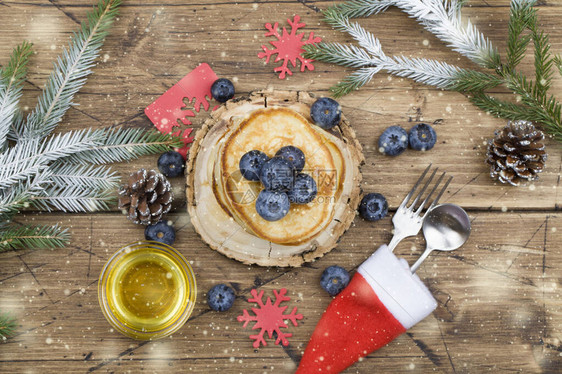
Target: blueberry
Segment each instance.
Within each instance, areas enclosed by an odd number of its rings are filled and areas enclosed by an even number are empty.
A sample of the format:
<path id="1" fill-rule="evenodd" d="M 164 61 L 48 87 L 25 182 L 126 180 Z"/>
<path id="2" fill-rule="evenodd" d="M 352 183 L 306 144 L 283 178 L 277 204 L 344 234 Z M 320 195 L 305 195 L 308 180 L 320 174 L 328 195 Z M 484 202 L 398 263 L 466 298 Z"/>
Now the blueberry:
<path id="1" fill-rule="evenodd" d="M 275 155 L 285 159 L 292 163 L 293 166 L 296 171 L 299 172 L 304 168 L 305 162 L 305 156 L 303 152 L 298 148 L 290 145 L 280 148 Z"/>
<path id="2" fill-rule="evenodd" d="M 285 192 L 262 190 L 258 196 L 255 204 L 256 210 L 261 217 L 268 221 L 277 221 L 286 216 L 290 208 L 289 198 Z"/>
<path id="3" fill-rule="evenodd" d="M 313 178 L 309 174 L 301 174 L 296 175 L 294 184 L 293 189 L 289 191 L 288 196 L 291 203 L 302 204 L 306 204 L 314 200 L 317 194 L 317 185 Z"/>
<path id="4" fill-rule="evenodd" d="M 240 160 L 239 164 L 239 168 L 243 176 L 247 179 L 251 181 L 259 181 L 259 177 L 260 171 L 265 162 L 269 161 L 269 157 L 264 153 L 258 150 L 253 150 L 244 154 Z"/>
<path id="5" fill-rule="evenodd" d="M 213 83 L 211 87 L 211 93 L 214 99 L 219 102 L 223 103 L 227 101 L 233 97 L 235 92 L 233 83 L 229 80 L 225 78 L 220 78 Z"/>
<path id="6" fill-rule="evenodd" d="M 183 156 L 179 153 L 175 151 L 168 151 L 160 156 L 157 163 L 159 169 L 161 173 L 168 177 L 177 177 L 183 174 L 185 167 L 185 162 Z"/>
<path id="7" fill-rule="evenodd" d="M 288 161 L 280 157 L 274 157 L 265 162 L 260 171 L 260 180 L 267 190 L 278 191 L 288 191 L 293 187 L 294 179 L 294 172 L 293 165 Z"/>
<path id="8" fill-rule="evenodd" d="M 423 123 L 421 123 L 416 125 L 410 130 L 409 135 L 409 143 L 411 148 L 415 150 L 421 151 L 425 151 L 431 149 L 435 145 L 437 138 L 436 132 L 431 125 Z"/>
<path id="9" fill-rule="evenodd" d="M 224 284 L 219 284 L 214 286 L 208 291 L 207 296 L 207 302 L 210 308 L 216 311 L 222 312 L 227 310 L 231 308 L 234 302 L 235 298 L 235 294 L 233 289 L 229 287 Z"/>
<path id="10" fill-rule="evenodd" d="M 400 154 L 406 150 L 408 143 L 408 133 L 402 127 L 398 126 L 390 126 L 383 132 L 379 138 L 378 144 L 379 150 L 382 153 L 389 156 L 395 156 Z"/>
<path id="11" fill-rule="evenodd" d="M 331 296 L 335 296 L 341 292 L 349 283 L 350 279 L 349 273 L 343 268 L 334 264 L 333 266 L 327 267 L 323 272 L 321 278 L 320 283 L 323 289 L 327 291 Z"/>
<path id="12" fill-rule="evenodd" d="M 388 211 L 388 205 L 385 197 L 378 193 L 367 193 L 363 198 L 360 204 L 358 209 L 361 217 L 368 221 L 375 221 L 379 220 L 383 218 L 387 215 Z"/>
<path id="13" fill-rule="evenodd" d="M 170 245 L 174 243 L 176 235 L 174 229 L 171 224 L 171 221 L 160 221 L 156 224 L 148 225 L 145 229 L 145 239 L 148 240 L 155 241 Z"/>
<path id="14" fill-rule="evenodd" d="M 338 102 L 330 98 L 320 98 L 313 103 L 311 107 L 311 116 L 314 122 L 320 127 L 324 129 L 330 129 L 339 124 L 341 120 L 341 108 Z"/>

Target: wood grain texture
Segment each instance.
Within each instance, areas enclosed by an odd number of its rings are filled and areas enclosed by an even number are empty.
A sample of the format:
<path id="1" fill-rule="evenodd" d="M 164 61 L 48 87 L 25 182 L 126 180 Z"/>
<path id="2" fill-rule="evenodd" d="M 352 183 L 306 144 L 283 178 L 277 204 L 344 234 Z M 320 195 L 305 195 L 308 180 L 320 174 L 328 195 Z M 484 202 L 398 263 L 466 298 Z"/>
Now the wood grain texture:
<path id="1" fill-rule="evenodd" d="M 512 188 L 491 181 L 483 160 L 486 140 L 505 122 L 480 112 L 461 94 L 441 91 L 380 73 L 370 84 L 340 101 L 363 147 L 367 163 L 362 167 L 364 191 L 385 193 L 393 211 L 430 161 L 456 176 L 442 201 L 466 206 L 473 223 L 473 235 L 460 251 L 433 255 L 418 272 L 440 303 L 435 312 L 395 341 L 348 369 L 348 373 L 395 372 L 424 372 L 463 373 L 497 372 L 556 373 L 562 366 L 562 276 L 562 228 L 560 180 L 562 153 L 560 144 L 548 140 L 549 160 L 540 180 L 528 187 Z M 391 240 L 391 217 L 372 225 L 357 218 L 336 249 L 322 259 L 295 270 L 242 265 L 210 250 L 197 236 L 185 211 L 184 180 L 173 180 L 177 198 L 171 218 L 178 231 L 176 246 L 193 264 L 199 286 L 197 306 L 190 321 L 172 338 L 150 343 L 133 341 L 114 332 L 104 319 L 97 302 L 97 279 L 104 263 L 118 247 L 143 237 L 142 228 L 132 225 L 117 211 L 87 215 L 33 214 L 18 219 L 22 222 L 60 223 L 71 228 L 72 244 L 63 250 L 21 251 L 0 254 L 0 308 L 15 312 L 19 324 L 17 336 L 0 345 L 0 372 L 157 372 L 292 373 L 320 316 L 330 299 L 318 284 L 323 268 L 337 263 L 352 271 L 378 246 Z M 347 37 L 326 27 L 317 11 L 329 5 L 329 1 L 284 0 L 274 1 L 124 1 L 119 17 L 105 43 L 98 65 L 60 127 L 61 131 L 86 127 L 123 126 L 151 127 L 142 110 L 199 63 L 208 61 L 219 76 L 233 78 L 239 95 L 260 89 L 305 90 L 327 96 L 329 87 L 346 76 L 345 68 L 319 63 L 313 72 L 297 73 L 283 81 L 256 56 L 266 42 L 264 22 L 281 22 L 298 13 L 307 25 L 306 29 L 330 41 L 351 42 Z M 12 48 L 26 38 L 35 44 L 22 104 L 31 109 L 57 55 L 94 1 L 0 1 L 0 62 L 6 63 Z M 287 348 L 272 345 L 256 350 L 235 317 L 250 305 L 244 302 L 253 287 L 262 287 L 268 292 L 285 286 L 304 317 Z M 468 67 L 473 66 L 396 9 L 360 22 L 379 36 L 387 53 L 431 57 Z M 408 129 L 419 121 L 437 122 L 438 144 L 430 153 L 407 152 L 397 158 L 381 157 L 375 144 L 384 127 L 398 123 Z M 501 49 L 505 48 L 509 0 L 472 0 L 464 13 Z M 539 2 L 540 22 L 551 36 L 553 52 L 562 53 L 562 0 L 548 0 Z M 206 289 L 219 282 L 227 282 L 237 290 L 237 300 L 231 312 L 212 313 L 204 302 Z M 396 252 L 412 263 L 423 247 L 423 238 L 401 242 Z M 121 176 L 142 167 L 155 167 L 156 157 L 148 157 L 114 166 Z M 526 74 L 534 73 L 530 55 L 521 64 Z M 562 79 L 557 76 L 552 91 L 562 97 Z M 205 112 L 194 120 L 196 128 L 208 117 Z M 508 93 L 499 89 L 498 96 L 509 97 Z"/>

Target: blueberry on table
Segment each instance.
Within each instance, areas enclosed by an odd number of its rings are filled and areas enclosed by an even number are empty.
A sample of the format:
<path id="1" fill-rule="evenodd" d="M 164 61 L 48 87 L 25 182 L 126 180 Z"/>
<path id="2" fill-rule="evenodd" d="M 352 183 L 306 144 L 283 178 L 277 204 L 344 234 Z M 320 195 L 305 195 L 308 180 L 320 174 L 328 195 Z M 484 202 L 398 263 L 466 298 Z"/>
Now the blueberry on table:
<path id="1" fill-rule="evenodd" d="M 378 144 L 379 150 L 382 153 L 389 156 L 395 156 L 400 154 L 406 150 L 408 146 L 408 133 L 402 127 L 398 126 L 391 126 L 384 130 L 384 131 L 379 138 Z"/>
<path id="2" fill-rule="evenodd" d="M 324 129 L 330 129 L 339 124 L 341 120 L 341 108 L 340 104 L 336 101 L 330 98 L 320 98 L 313 103 L 311 107 L 311 117 L 315 123 L 315 124 Z"/>
<path id="3" fill-rule="evenodd" d="M 386 199 L 382 194 L 376 193 L 368 193 L 363 197 L 358 209 L 361 217 L 368 221 L 375 221 L 379 220 L 383 218 L 387 215 L 388 211 L 388 205 Z"/>
<path id="4" fill-rule="evenodd" d="M 225 78 L 220 78 L 213 83 L 211 87 L 211 93 L 214 99 L 219 102 L 223 103 L 231 99 L 234 95 L 235 91 L 233 83 L 229 80 Z"/>
<path id="5" fill-rule="evenodd" d="M 269 160 L 269 157 L 264 153 L 258 150 L 253 150 L 244 154 L 241 158 L 239 164 L 239 168 L 242 174 L 247 180 L 254 181 L 258 181 L 261 179 L 259 177 L 262 166 Z"/>
<path id="6" fill-rule="evenodd" d="M 158 168 L 162 174 L 163 174 L 167 177 L 177 177 L 183 174 L 185 167 L 185 162 L 183 156 L 179 152 L 173 151 L 168 151 L 160 156 L 157 162 Z"/>
<path id="7" fill-rule="evenodd" d="M 320 282 L 322 288 L 326 291 L 332 296 L 336 296 L 338 294 L 349 284 L 350 278 L 349 272 L 343 268 L 334 264 L 333 266 L 328 267 L 323 271 Z"/>
<path id="8" fill-rule="evenodd" d="M 265 162 L 260 171 L 260 180 L 267 190 L 288 192 L 293 187 L 294 179 L 294 169 L 292 163 L 280 157 L 274 157 Z"/>
<path id="9" fill-rule="evenodd" d="M 293 166 L 296 171 L 299 172 L 304 168 L 305 162 L 305 156 L 303 152 L 298 148 L 290 145 L 280 148 L 275 155 L 276 156 L 283 158 L 290 162 Z"/>
<path id="10" fill-rule="evenodd" d="M 293 188 L 289 191 L 288 196 L 291 203 L 302 204 L 306 204 L 314 200 L 317 194 L 317 185 L 313 178 L 310 175 L 301 173 L 296 176 Z"/>
<path id="11" fill-rule="evenodd" d="M 257 213 L 264 219 L 268 221 L 277 221 L 286 216 L 290 208 L 290 202 L 286 193 L 277 191 L 262 190 L 258 196 L 255 205 Z"/>
<path id="12" fill-rule="evenodd" d="M 213 287 L 208 291 L 207 296 L 207 302 L 210 308 L 216 311 L 222 312 L 227 310 L 231 308 L 234 302 L 235 298 L 235 294 L 233 289 L 229 287 L 224 284 L 218 284 Z"/>
<path id="13" fill-rule="evenodd" d="M 435 131 L 431 125 L 422 123 L 416 125 L 410 130 L 409 135 L 409 143 L 411 148 L 415 150 L 421 151 L 425 151 L 431 149 L 436 144 L 437 136 Z"/>
<path id="14" fill-rule="evenodd" d="M 175 231 L 171 224 L 171 221 L 160 221 L 156 224 L 148 225 L 145 229 L 145 239 L 148 240 L 155 241 L 169 245 L 171 245 L 174 243 L 176 236 Z"/>

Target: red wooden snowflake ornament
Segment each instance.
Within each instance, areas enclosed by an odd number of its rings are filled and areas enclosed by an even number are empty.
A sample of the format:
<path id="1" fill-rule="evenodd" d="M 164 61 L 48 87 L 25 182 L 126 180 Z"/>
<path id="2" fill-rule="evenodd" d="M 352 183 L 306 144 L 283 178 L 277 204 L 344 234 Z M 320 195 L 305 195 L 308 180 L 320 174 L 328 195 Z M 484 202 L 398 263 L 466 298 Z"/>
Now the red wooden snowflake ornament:
<path id="1" fill-rule="evenodd" d="M 275 343 L 278 346 L 280 342 L 286 347 L 289 343 L 288 338 L 292 336 L 292 333 L 285 333 L 280 330 L 288 327 L 286 320 L 290 320 L 294 326 L 298 326 L 297 320 L 303 319 L 302 314 L 297 314 L 297 307 L 294 307 L 290 314 L 283 314 L 288 306 L 279 306 L 284 301 L 290 301 L 290 297 L 285 296 L 287 290 L 284 288 L 279 291 L 274 290 L 275 298 L 274 304 L 269 296 L 264 305 L 263 300 L 264 290 L 258 293 L 256 289 L 251 290 L 252 298 L 248 298 L 248 302 L 258 304 L 259 308 L 250 308 L 255 315 L 250 315 L 247 310 L 243 310 L 243 314 L 237 317 L 238 322 L 244 322 L 244 328 L 252 321 L 256 322 L 251 330 L 261 329 L 259 334 L 255 335 L 250 335 L 250 339 L 254 339 L 253 347 L 257 349 L 260 345 L 267 346 L 264 336 L 267 331 L 270 340 L 273 336 L 273 332 L 276 332 L 277 336 Z"/>
<path id="2" fill-rule="evenodd" d="M 165 134 L 172 133 L 173 136 L 181 137 L 184 146 L 176 150 L 186 158 L 187 152 L 189 148 L 189 144 L 194 140 L 190 135 L 194 128 L 186 128 L 182 125 L 188 126 L 193 123 L 187 117 L 195 117 L 202 107 L 205 111 L 209 111 L 210 107 L 211 93 L 211 86 L 218 77 L 207 63 L 202 63 L 194 69 L 168 90 L 145 109 L 145 113 L 158 130 Z M 189 109 L 184 103 L 184 98 L 193 106 L 193 110 Z M 217 108 L 216 105 L 213 110 Z"/>
<path id="3" fill-rule="evenodd" d="M 275 48 L 269 50 L 265 44 L 261 46 L 264 52 L 257 53 L 259 58 L 266 58 L 265 63 L 268 63 L 272 55 L 277 55 L 274 62 L 284 61 L 282 65 L 274 68 L 274 72 L 279 72 L 279 78 L 284 79 L 286 74 L 293 75 L 292 71 L 288 68 L 288 63 L 291 62 L 292 66 L 296 67 L 297 58 L 300 62 L 300 71 L 303 72 L 307 68 L 312 71 L 314 67 L 312 64 L 313 59 L 305 59 L 301 54 L 305 51 L 301 46 L 317 43 L 321 41 L 321 37 L 315 37 L 313 32 L 310 33 L 308 39 L 303 41 L 304 33 L 297 34 L 297 30 L 307 25 L 304 23 L 299 23 L 301 16 L 295 15 L 292 22 L 289 18 L 287 21 L 291 27 L 290 34 L 284 26 L 281 35 L 279 34 L 277 21 L 272 27 L 271 23 L 266 23 L 265 26 L 269 31 L 264 36 L 274 36 L 278 39 L 269 43 Z"/>

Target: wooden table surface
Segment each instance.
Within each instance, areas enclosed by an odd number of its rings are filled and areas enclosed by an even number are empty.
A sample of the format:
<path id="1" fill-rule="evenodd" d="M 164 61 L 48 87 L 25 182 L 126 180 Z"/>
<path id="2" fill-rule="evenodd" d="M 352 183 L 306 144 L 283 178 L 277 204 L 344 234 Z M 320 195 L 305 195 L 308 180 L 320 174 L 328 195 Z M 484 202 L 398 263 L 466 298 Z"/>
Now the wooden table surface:
<path id="1" fill-rule="evenodd" d="M 526 187 L 514 188 L 491 181 L 484 161 L 485 143 L 504 122 L 477 110 L 462 94 L 446 92 L 380 73 L 370 84 L 340 101 L 364 148 L 366 163 L 362 168 L 365 191 L 384 193 L 392 210 L 389 218 L 370 224 L 358 217 L 335 250 L 319 260 L 297 269 L 246 266 L 210 250 L 193 230 L 186 209 L 183 179 L 172 181 L 177 198 L 171 218 L 177 231 L 176 247 L 192 262 L 198 281 L 198 301 L 190 321 L 172 337 L 152 342 L 138 342 L 120 335 L 105 321 L 97 301 L 97 280 L 104 262 L 122 245 L 143 238 L 143 228 L 133 225 L 117 210 L 95 214 L 28 214 L 19 217 L 18 222 L 57 223 L 71 228 L 72 241 L 66 249 L 7 252 L 0 255 L 0 308 L 13 312 L 18 318 L 17 336 L 0 345 L 0 372 L 129 372 L 292 373 L 322 312 L 332 299 L 319 286 L 320 273 L 329 265 L 338 264 L 353 272 L 378 246 L 391 240 L 391 215 L 419 175 L 430 162 L 456 176 L 442 200 L 462 205 L 469 213 L 474 228 L 467 244 L 457 252 L 432 255 L 417 273 L 440 302 L 434 313 L 403 335 L 347 370 L 351 373 L 392 372 L 562 372 L 562 224 L 560 182 L 562 152 L 560 144 L 548 139 L 549 160 L 540 180 Z M 349 41 L 344 35 L 328 28 L 318 12 L 331 2 L 296 0 L 259 1 L 241 0 L 237 2 L 210 0 L 184 1 L 124 1 L 119 17 L 105 43 L 95 73 L 74 100 L 78 105 L 69 111 L 60 127 L 61 131 L 88 127 L 121 126 L 152 127 L 142 110 L 199 63 L 208 62 L 219 76 L 233 79 L 238 95 L 266 88 L 308 90 L 320 95 L 329 95 L 328 88 L 345 76 L 345 69 L 317 62 L 315 69 L 282 80 L 256 55 L 271 38 L 264 37 L 266 21 L 285 25 L 286 19 L 298 13 L 311 31 L 328 41 Z M 56 58 L 94 0 L 0 1 L 0 56 L 4 65 L 12 48 L 26 38 L 35 44 L 28 80 L 25 86 L 23 104 L 32 108 Z M 255 286 L 271 292 L 284 286 L 304 317 L 299 327 L 289 327 L 293 335 L 287 348 L 273 344 L 254 350 L 248 331 L 235 318 L 251 305 L 244 301 Z M 429 57 L 469 67 L 472 63 L 453 52 L 401 12 L 393 8 L 386 13 L 360 22 L 378 35 L 387 53 Z M 409 150 L 397 158 L 385 157 L 377 152 L 376 140 L 385 127 L 398 124 L 408 129 L 419 121 L 437 122 L 438 143 L 432 151 L 422 153 Z M 508 0 L 472 0 L 464 12 L 501 50 L 505 47 L 509 6 Z M 562 53 L 562 0 L 539 1 L 541 23 L 550 34 L 553 52 Z M 206 290 L 223 281 L 235 288 L 238 297 L 230 312 L 212 313 L 205 302 Z M 422 236 L 402 242 L 395 252 L 412 263 L 424 247 Z M 114 166 L 124 176 L 140 167 L 155 168 L 157 155 Z M 562 99 L 562 79 L 557 76 L 552 90 Z M 526 74 L 534 73 L 530 56 L 521 65 Z M 196 118 L 196 128 L 206 117 L 205 113 Z M 499 97 L 510 95 L 500 90 Z"/>

